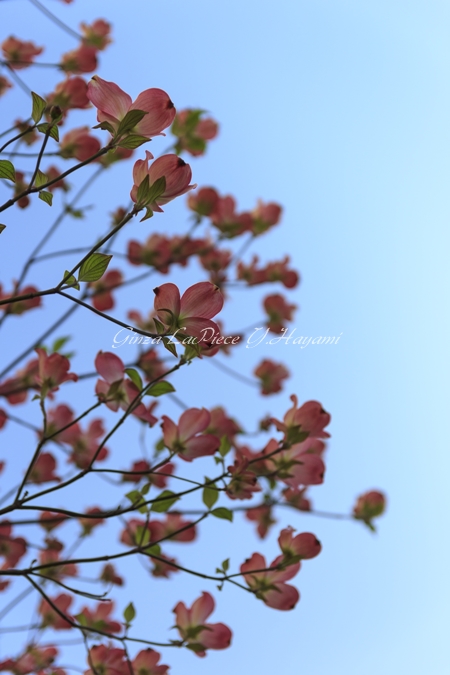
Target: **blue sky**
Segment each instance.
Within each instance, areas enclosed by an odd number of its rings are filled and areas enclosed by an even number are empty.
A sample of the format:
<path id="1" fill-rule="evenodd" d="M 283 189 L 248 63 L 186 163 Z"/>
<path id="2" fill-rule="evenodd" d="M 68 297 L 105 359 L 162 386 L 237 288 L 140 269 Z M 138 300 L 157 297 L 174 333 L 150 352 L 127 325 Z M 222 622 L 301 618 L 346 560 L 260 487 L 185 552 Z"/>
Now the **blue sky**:
<path id="1" fill-rule="evenodd" d="M 356 523 L 331 522 L 299 514 L 281 514 L 280 523 L 315 532 L 323 544 L 323 554 L 305 565 L 295 581 L 303 597 L 294 612 L 278 613 L 231 589 L 215 594 L 219 604 L 212 619 L 231 624 L 235 634 L 233 648 L 201 660 L 188 653 L 170 654 L 173 675 L 188 673 L 305 672 L 311 675 L 446 674 L 449 667 L 446 625 L 449 607 L 447 494 L 448 454 L 444 433 L 449 399 L 448 237 L 450 161 L 449 113 L 450 7 L 446 2 L 382 1 L 248 2 L 165 2 L 131 0 L 125 4 L 78 0 L 68 6 L 53 1 L 49 6 L 71 25 L 103 16 L 113 22 L 115 42 L 102 57 L 100 74 L 135 95 L 151 85 L 166 89 L 178 108 L 202 106 L 220 120 L 221 132 L 203 160 L 192 160 L 194 180 L 235 195 L 242 210 L 252 208 L 257 198 L 280 201 L 285 208 L 283 225 L 261 238 L 258 251 L 264 261 L 289 253 L 302 275 L 302 284 L 288 296 L 301 307 L 294 324 L 301 335 L 343 335 L 338 346 L 299 349 L 292 345 L 269 346 L 263 354 L 286 362 L 293 375 L 281 396 L 263 400 L 215 371 L 208 363 L 198 364 L 199 373 L 209 373 L 208 385 L 201 388 L 182 374 L 176 384 L 180 396 L 199 406 L 223 402 L 231 413 L 251 426 L 267 411 L 282 415 L 293 391 L 303 400 L 318 399 L 333 415 L 325 485 L 310 491 L 316 509 L 348 512 L 358 492 L 377 487 L 387 492 L 390 505 L 375 537 Z M 170 610 L 178 599 L 193 600 L 201 590 L 216 590 L 189 579 L 155 583 L 137 572 L 132 590 L 140 595 L 137 630 L 156 630 L 162 638 L 171 621 Z M 236 565 L 256 549 L 275 557 L 276 532 L 263 543 L 251 538 L 247 525 L 220 523 L 216 529 L 205 526 L 199 546 L 174 553 L 186 563 L 227 557 Z M 4 0 L 0 4 L 1 32 L 49 44 L 48 59 L 76 45 L 45 21 L 28 2 Z M 130 164 L 110 174 L 85 201 L 96 205 L 90 220 L 77 225 L 85 233 L 104 231 L 103 214 L 126 200 L 130 187 Z M 27 210 L 14 216 L 14 225 L 0 237 L 0 265 L 2 280 L 15 277 L 9 242 L 19 250 L 48 216 L 45 204 L 37 204 L 33 224 Z M 230 302 L 224 317 L 231 331 L 261 319 L 259 290 Z M 99 348 L 107 349 L 114 331 L 89 316 L 77 323 L 78 340 L 91 360 Z M 36 327 L 38 312 L 6 325 L 0 340 L 2 357 L 16 354 Z M 182 203 L 173 203 L 157 223 L 158 231 L 180 232 L 186 216 Z M 16 91 L 1 100 L 5 118 L 27 115 L 26 98 Z M 262 351 L 240 349 L 234 367 L 249 374 L 263 355 Z M 143 307 L 152 287 L 119 300 L 117 317 L 134 301 Z M 64 230 L 49 251 L 76 240 L 80 232 Z M 174 277 L 181 287 L 199 279 L 196 267 Z M 144 239 L 157 218 L 134 226 L 133 237 Z M 11 444 L 27 437 L 9 429 Z M 153 141 L 155 153 L 164 150 L 164 140 Z M 51 279 L 56 268 L 47 269 L 44 278 Z M 120 595 L 124 605 L 132 592 Z"/>

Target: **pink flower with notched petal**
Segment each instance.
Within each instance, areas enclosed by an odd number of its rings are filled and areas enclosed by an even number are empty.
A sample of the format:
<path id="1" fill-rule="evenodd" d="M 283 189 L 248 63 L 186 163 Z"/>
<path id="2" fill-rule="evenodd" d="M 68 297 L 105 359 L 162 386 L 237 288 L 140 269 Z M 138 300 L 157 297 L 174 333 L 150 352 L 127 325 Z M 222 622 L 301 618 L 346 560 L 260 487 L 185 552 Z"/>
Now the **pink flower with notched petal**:
<path id="1" fill-rule="evenodd" d="M 5 569 L 14 568 L 26 552 L 27 546 L 25 539 L 21 537 L 12 537 L 12 527 L 8 521 L 0 521 L 0 556 L 4 557 L 4 561 L 0 568 L 1 569 Z"/>
<path id="2" fill-rule="evenodd" d="M 39 368 L 38 375 L 35 382 L 40 386 L 42 394 L 45 395 L 49 392 L 53 392 L 58 390 L 60 384 L 70 380 L 77 381 L 79 377 L 74 373 L 68 372 L 70 367 L 70 362 L 66 357 L 57 353 L 53 353 L 49 357 L 43 348 L 36 348 L 39 359 Z"/>
<path id="3" fill-rule="evenodd" d="M 200 598 L 195 601 L 189 610 L 183 602 L 178 603 L 173 610 L 176 618 L 176 626 L 182 639 L 192 646 L 196 655 L 201 657 L 206 656 L 206 649 L 224 649 L 230 646 L 232 635 L 231 630 L 225 625 L 221 623 L 211 624 L 206 622 L 206 620 L 214 610 L 215 604 L 213 597 L 208 592 L 203 592 Z"/>
<path id="4" fill-rule="evenodd" d="M 15 70 L 19 70 L 27 67 L 33 63 L 35 57 L 39 55 L 43 52 L 43 47 L 37 47 L 32 41 L 23 41 L 12 36 L 9 36 L 1 45 L 4 57 L 7 60 L 10 67 Z"/>
<path id="5" fill-rule="evenodd" d="M 45 482 L 51 482 L 53 481 L 60 482 L 61 478 L 55 474 L 56 465 L 56 461 L 53 455 L 50 453 L 42 452 L 38 457 L 32 468 L 28 478 L 28 482 L 40 485 Z"/>
<path id="6" fill-rule="evenodd" d="M 63 71 L 67 73 L 77 74 L 84 73 L 90 73 L 96 70 L 98 64 L 97 57 L 97 51 L 94 47 L 83 44 L 76 49 L 66 53 L 62 56 L 62 60 L 60 66 Z"/>
<path id="7" fill-rule="evenodd" d="M 161 657 L 160 653 L 150 648 L 148 648 L 139 652 L 135 657 L 131 663 L 135 675 L 167 675 L 169 667 L 168 665 L 160 664 L 158 666 L 158 662 Z"/>
<path id="8" fill-rule="evenodd" d="M 317 485 L 323 483 L 325 470 L 325 465 L 322 458 L 325 448 L 325 444 L 320 440 L 309 436 L 306 440 L 300 443 L 296 443 L 287 449 L 272 455 L 267 461 L 267 465 L 272 473 L 275 473 L 280 480 L 290 487 L 297 488 L 301 485 L 305 486 L 310 485 Z M 271 455 L 278 445 L 278 442 L 272 439 L 265 448 L 264 454 Z"/>
<path id="9" fill-rule="evenodd" d="M 192 459 L 203 456 L 214 455 L 220 444 L 220 439 L 215 435 L 201 433 L 207 428 L 210 423 L 210 413 L 205 409 L 192 408 L 183 412 L 177 425 L 168 417 L 164 415 L 162 425 L 164 443 L 168 449 L 178 453 L 179 457 L 187 461 L 192 461 Z"/>
<path id="10" fill-rule="evenodd" d="M 268 566 L 264 557 L 260 553 L 255 553 L 241 565 L 240 569 L 248 586 L 254 591 L 257 598 L 261 599 L 264 603 L 270 607 L 281 610 L 289 610 L 294 608 L 300 597 L 298 590 L 294 587 L 285 583 L 296 575 L 300 568 L 300 561 L 284 569 L 280 569 L 278 566 L 284 562 L 284 556 L 279 556 Z"/>
<path id="11" fill-rule="evenodd" d="M 192 176 L 191 167 L 175 154 L 163 155 L 157 159 L 149 166 L 149 161 L 154 158 L 149 151 L 146 151 L 146 159 L 137 161 L 134 165 L 133 170 L 133 178 L 134 184 L 130 194 L 131 198 L 135 203 L 137 200 L 137 194 L 139 186 L 148 174 L 150 186 L 154 184 L 157 180 L 163 177 L 165 178 L 165 191 L 149 206 L 153 211 L 160 212 L 164 211 L 159 206 L 165 204 L 177 197 L 196 187 L 196 185 L 190 183 Z"/>
<path id="12" fill-rule="evenodd" d="M 327 438 L 331 435 L 323 429 L 330 423 L 331 415 L 325 411 L 320 403 L 316 401 L 309 401 L 305 403 L 299 408 L 298 405 L 298 399 L 296 395 L 291 395 L 291 400 L 293 404 L 292 408 L 287 411 L 283 419 L 283 422 L 273 419 L 272 420 L 278 430 L 284 432 L 287 436 L 290 430 L 297 428 L 304 432 L 308 433 L 309 436 L 317 438 Z"/>
<path id="13" fill-rule="evenodd" d="M 98 604 L 96 608 L 92 610 L 87 607 L 83 608 L 80 613 L 84 615 L 85 621 L 83 624 L 87 629 L 91 626 L 106 632 L 115 633 L 120 632 L 122 627 L 120 623 L 114 620 L 110 620 L 109 616 L 114 608 L 114 602 L 103 602 Z"/>
<path id="14" fill-rule="evenodd" d="M 282 530 L 278 539 L 279 544 L 286 561 L 292 559 L 301 560 L 315 558 L 321 551 L 322 547 L 320 542 L 314 534 L 310 533 L 301 533 L 295 536 L 294 535 L 295 530 L 291 527 L 287 527 Z"/>
<path id="15" fill-rule="evenodd" d="M 81 162 L 86 160 L 96 154 L 100 149 L 101 145 L 99 140 L 90 134 L 90 128 L 86 126 L 84 127 L 76 128 L 65 134 L 61 140 L 60 147 L 60 153 L 63 158 L 75 158 Z"/>
<path id="16" fill-rule="evenodd" d="M 219 288 L 210 282 L 200 282 L 187 289 L 181 298 L 179 290 L 175 284 L 169 283 L 164 284 L 154 289 L 155 296 L 154 307 L 159 319 L 167 328 L 168 332 L 174 332 L 178 330 L 186 335 L 192 336 L 207 345 L 214 335 L 220 335 L 219 327 L 211 320 L 223 307 L 223 296 Z"/>
<path id="17" fill-rule="evenodd" d="M 49 94 L 47 98 L 48 103 L 54 105 L 61 107 L 63 111 L 76 108 L 81 109 L 87 108 L 90 104 L 87 95 L 87 84 L 85 80 L 78 76 L 74 76 L 66 79 L 57 85 L 53 93 Z"/>
<path id="18" fill-rule="evenodd" d="M 126 655 L 124 650 L 119 648 L 113 648 L 112 646 L 100 645 L 96 645 L 89 650 L 88 659 L 89 669 L 85 671 L 84 675 L 99 675 L 100 672 L 103 675 L 124 675 L 124 673 L 129 673 L 129 668 L 125 657 Z"/>
<path id="19" fill-rule="evenodd" d="M 83 34 L 83 44 L 96 48 L 98 50 L 103 50 L 107 45 L 111 43 L 110 33 L 111 31 L 111 24 L 103 19 L 97 19 L 91 24 L 87 24 L 83 22 L 79 25 Z"/>
<path id="20" fill-rule="evenodd" d="M 52 627 L 55 630 L 66 630 L 72 628 L 72 624 L 61 616 L 47 600 L 43 599 L 39 605 L 38 612 L 42 618 L 42 628 Z M 52 604 L 69 619 L 73 619 L 68 612 L 73 600 L 72 596 L 64 593 L 52 598 Z"/>
<path id="21" fill-rule="evenodd" d="M 104 379 L 99 379 L 96 384 L 96 392 L 100 400 L 104 401 L 108 408 L 116 412 L 120 408 L 126 411 L 132 403 L 138 398 L 139 391 L 136 385 L 130 380 L 125 378 L 125 368 L 123 363 L 119 357 L 112 353 L 99 351 L 95 360 L 95 366 L 98 373 Z M 141 402 L 132 410 L 132 414 L 152 426 L 158 421 L 152 412 L 157 402 L 155 401 L 147 407 Z"/>
<path id="22" fill-rule="evenodd" d="M 97 118 L 100 123 L 104 121 L 109 123 L 116 132 L 121 121 L 130 110 L 140 110 L 147 113 L 142 120 L 135 125 L 131 132 L 150 138 L 162 134 L 163 129 L 167 128 L 172 122 L 176 113 L 175 108 L 167 93 L 160 89 L 156 88 L 147 89 L 140 94 L 135 101 L 119 87 L 115 83 L 106 81 L 96 75 L 89 81 L 87 95 L 89 99 L 98 110 Z"/>

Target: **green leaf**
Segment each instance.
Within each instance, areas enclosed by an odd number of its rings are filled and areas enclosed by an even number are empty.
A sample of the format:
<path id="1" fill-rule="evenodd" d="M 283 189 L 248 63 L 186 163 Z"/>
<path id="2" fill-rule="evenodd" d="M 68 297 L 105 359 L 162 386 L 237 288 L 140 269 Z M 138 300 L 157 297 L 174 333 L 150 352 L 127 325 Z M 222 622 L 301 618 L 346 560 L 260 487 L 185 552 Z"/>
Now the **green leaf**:
<path id="1" fill-rule="evenodd" d="M 160 381 L 151 386 L 147 391 L 147 395 L 157 397 L 171 392 L 175 392 L 175 389 L 172 384 L 166 381 Z"/>
<path id="2" fill-rule="evenodd" d="M 50 124 L 46 122 L 38 125 L 37 128 L 40 132 L 48 135 L 54 139 L 55 141 L 59 142 L 59 133 L 57 125 L 53 123 L 51 124 Z"/>
<path id="3" fill-rule="evenodd" d="M 32 111 L 31 115 L 33 120 L 36 124 L 40 121 L 47 105 L 46 101 L 44 99 L 34 92 L 31 92 L 32 98 Z"/>
<path id="4" fill-rule="evenodd" d="M 141 182 L 138 187 L 136 198 L 136 203 L 140 205 L 145 205 L 148 201 L 147 197 L 149 193 L 150 189 L 149 175 L 147 174 Z"/>
<path id="5" fill-rule="evenodd" d="M 138 525 L 136 531 L 136 539 L 137 545 L 141 546 L 142 547 L 146 546 L 149 542 L 150 540 L 150 530 L 146 527 L 142 525 Z"/>
<path id="6" fill-rule="evenodd" d="M 100 253 L 94 253 L 86 260 L 85 260 L 80 269 L 78 277 L 78 281 L 82 281 L 91 282 L 99 280 L 103 275 L 107 268 L 111 259 L 114 256 Z"/>
<path id="7" fill-rule="evenodd" d="M 229 558 L 222 562 L 222 568 L 224 572 L 227 572 L 229 568 Z"/>
<path id="8" fill-rule="evenodd" d="M 74 275 L 70 275 L 67 279 L 67 275 L 69 275 L 69 271 L 67 269 L 64 274 L 63 279 L 66 279 L 65 283 L 69 286 L 70 286 L 77 290 L 80 290 L 80 286 L 76 279 Z"/>
<path id="9" fill-rule="evenodd" d="M 88 624 L 87 619 L 83 613 L 81 613 L 79 614 L 74 616 L 74 617 L 78 622 L 81 626 L 87 626 Z"/>
<path id="10" fill-rule="evenodd" d="M 137 371 L 133 368 L 126 368 L 124 372 L 128 375 L 132 382 L 137 386 L 140 391 L 143 387 L 143 383 L 141 377 Z"/>
<path id="11" fill-rule="evenodd" d="M 231 448 L 231 444 L 227 436 L 222 436 L 221 439 L 219 450 L 220 456 L 224 457 L 227 455 Z"/>
<path id="12" fill-rule="evenodd" d="M 139 147 L 144 143 L 149 141 L 148 137 L 135 134 L 131 134 L 119 141 L 118 147 L 130 149 L 135 149 Z"/>
<path id="13" fill-rule="evenodd" d="M 150 191 L 148 199 L 148 203 L 152 203 L 160 196 L 164 193 L 166 186 L 166 180 L 164 176 L 156 180 L 150 187 Z"/>
<path id="14" fill-rule="evenodd" d="M 100 128 L 100 129 L 108 131 L 113 137 L 115 133 L 114 127 L 111 124 L 105 121 L 102 121 L 102 122 L 91 128 L 96 129 Z"/>
<path id="15" fill-rule="evenodd" d="M 211 511 L 211 514 L 218 518 L 223 519 L 229 520 L 231 523 L 233 519 L 233 513 L 228 509 L 224 507 L 219 507 Z"/>
<path id="16" fill-rule="evenodd" d="M 158 440 L 159 441 L 155 444 L 155 448 L 156 452 L 160 452 L 164 450 L 165 448 L 164 439 L 162 438 Z"/>
<path id="17" fill-rule="evenodd" d="M 203 502 L 208 509 L 211 509 L 217 501 L 219 496 L 219 493 L 214 484 L 210 484 L 204 488 L 203 492 L 202 497 Z M 210 480 L 205 476 L 205 482 L 208 482 Z"/>
<path id="18" fill-rule="evenodd" d="M 134 507 L 138 509 L 140 513 L 148 513 L 148 508 L 145 502 L 144 498 L 139 490 L 133 490 L 125 495 L 130 501 Z"/>
<path id="19" fill-rule="evenodd" d="M 52 206 L 53 195 L 52 193 L 48 191 L 43 190 L 39 192 L 39 198 L 50 206 Z"/>
<path id="20" fill-rule="evenodd" d="M 38 170 L 36 176 L 34 184 L 36 187 L 40 187 L 45 184 L 49 181 L 49 179 L 46 174 L 45 175 L 42 171 Z"/>
<path id="21" fill-rule="evenodd" d="M 178 356 L 177 354 L 176 347 L 175 343 L 171 341 L 168 337 L 163 337 L 162 339 L 165 347 L 168 351 L 176 357 Z"/>
<path id="22" fill-rule="evenodd" d="M 13 164 L 8 160 L 0 160 L 0 178 L 9 180 L 15 183 L 15 169 Z"/>
<path id="23" fill-rule="evenodd" d="M 136 616 L 136 612 L 134 606 L 132 602 L 130 602 L 123 612 L 123 616 L 127 624 L 130 624 Z"/>
<path id="24" fill-rule="evenodd" d="M 53 344 L 51 349 L 52 353 L 59 352 L 70 339 L 71 339 L 70 336 L 65 336 L 67 337 L 62 337 L 55 340 Z"/>
<path id="25" fill-rule="evenodd" d="M 140 220 L 140 222 L 142 222 L 153 217 L 153 210 L 149 207 L 147 205 L 145 214 Z"/>
<path id="26" fill-rule="evenodd" d="M 0 234 L 6 229 L 6 225 L 2 224 L 0 224 Z"/>
<path id="27" fill-rule="evenodd" d="M 149 112 L 135 109 L 127 112 L 123 119 L 121 121 L 119 125 L 116 133 L 116 137 L 122 136 L 124 134 L 132 130 Z"/>
<path id="28" fill-rule="evenodd" d="M 175 495 L 172 491 L 168 490 L 164 490 L 158 497 L 156 501 L 152 504 L 151 510 L 158 513 L 162 513 L 168 510 L 178 501 L 179 497 Z"/>

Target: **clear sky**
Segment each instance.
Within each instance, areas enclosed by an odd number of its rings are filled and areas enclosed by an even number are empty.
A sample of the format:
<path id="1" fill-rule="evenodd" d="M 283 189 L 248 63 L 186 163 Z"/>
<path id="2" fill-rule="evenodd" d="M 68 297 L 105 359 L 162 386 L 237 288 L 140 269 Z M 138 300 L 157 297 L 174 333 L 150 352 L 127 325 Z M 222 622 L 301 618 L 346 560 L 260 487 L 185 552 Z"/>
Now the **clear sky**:
<path id="1" fill-rule="evenodd" d="M 295 581 L 303 597 L 294 612 L 279 613 L 228 587 L 221 593 L 193 579 L 155 582 L 137 571 L 129 587 L 140 596 L 137 628 L 165 639 L 172 606 L 183 597 L 189 604 L 201 590 L 212 590 L 218 605 L 213 619 L 233 626 L 234 647 L 201 660 L 188 653 L 170 654 L 173 675 L 304 673 L 308 675 L 423 675 L 446 675 L 450 670 L 448 643 L 449 598 L 448 443 L 443 437 L 449 416 L 449 294 L 450 138 L 450 4 L 436 0 L 320 0 L 223 2 L 130 0 L 110 3 L 76 0 L 70 7 L 54 1 L 50 7 L 72 26 L 102 16 L 113 22 L 115 43 L 102 56 L 100 75 L 135 94 L 153 85 L 167 90 L 178 108 L 201 106 L 221 122 L 220 138 L 212 143 L 205 159 L 192 161 L 194 181 L 235 195 L 242 210 L 252 208 L 257 198 L 279 201 L 285 208 L 283 225 L 259 240 L 261 259 L 273 260 L 288 251 L 302 275 L 302 284 L 288 296 L 301 307 L 294 324 L 299 335 L 343 335 L 335 347 L 272 346 L 263 354 L 287 363 L 293 375 L 282 395 L 264 401 L 201 362 L 198 370 L 210 376 L 206 387 L 192 389 L 192 378 L 181 376 L 176 385 L 180 396 L 197 406 L 224 403 L 230 413 L 251 427 L 266 411 L 283 414 L 294 391 L 301 400 L 318 399 L 333 415 L 325 485 L 310 491 L 316 509 L 349 512 L 358 492 L 380 487 L 388 494 L 388 510 L 375 536 L 357 523 L 332 522 L 300 514 L 283 513 L 280 522 L 318 534 L 324 553 L 305 565 Z M 230 527 L 224 522 L 203 528 L 199 546 L 173 551 L 182 561 L 203 564 L 214 549 L 214 565 L 230 554 L 235 566 L 255 550 L 275 557 L 276 531 L 263 544 L 252 537 L 246 524 Z M 76 46 L 23 0 L 0 1 L 0 33 L 51 44 L 48 59 Z M 111 172 L 85 203 L 96 203 L 91 220 L 76 227 L 95 227 L 96 217 L 126 201 L 130 186 L 130 164 Z M 235 299 L 225 311 L 226 324 L 232 331 L 261 320 L 260 291 Z M 31 313 L 19 322 L 10 321 L 0 337 L 1 357 L 15 355 L 39 319 Z M 113 330 L 86 316 L 79 336 L 91 359 L 99 348 L 108 349 Z M 28 115 L 25 98 L 18 91 L 1 100 L 2 119 Z M 173 203 L 158 223 L 158 230 L 181 231 L 184 208 Z M 240 348 L 234 366 L 249 375 L 264 352 Z M 2 243 L 0 239 L 1 279 L 13 278 L 14 262 Z M 32 237 L 27 210 L 16 217 L 17 247 L 23 245 L 23 232 Z M 175 278 L 183 286 L 198 280 L 196 267 Z M 150 232 L 148 222 L 136 225 L 135 238 L 143 239 Z M 132 305 L 134 295 L 123 295 L 116 316 Z M 36 229 L 47 214 L 45 204 L 36 207 Z M 75 240 L 67 232 L 54 246 Z M 153 143 L 156 152 L 164 149 L 164 139 Z M 121 592 L 124 606 L 133 593 Z"/>

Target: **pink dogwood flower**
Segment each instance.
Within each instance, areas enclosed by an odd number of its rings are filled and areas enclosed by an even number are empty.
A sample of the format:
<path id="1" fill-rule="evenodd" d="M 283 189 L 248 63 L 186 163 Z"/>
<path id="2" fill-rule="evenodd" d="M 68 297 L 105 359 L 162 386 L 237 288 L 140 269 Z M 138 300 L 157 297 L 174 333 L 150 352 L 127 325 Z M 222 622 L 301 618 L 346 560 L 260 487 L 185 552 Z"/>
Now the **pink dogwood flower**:
<path id="1" fill-rule="evenodd" d="M 162 416 L 163 421 L 161 425 L 163 431 L 164 443 L 168 449 L 178 453 L 179 457 L 187 461 L 192 461 L 192 459 L 203 456 L 213 455 L 220 445 L 220 438 L 211 434 L 205 434 L 201 433 L 209 426 L 211 417 L 209 412 L 205 409 L 192 408 L 182 413 L 177 426 L 168 416 Z"/>
<path id="2" fill-rule="evenodd" d="M 1 47 L 5 58 L 8 62 L 10 67 L 15 70 L 19 70 L 27 67 L 33 63 L 36 56 L 40 55 L 43 51 L 43 47 L 37 47 L 32 41 L 23 41 L 12 36 L 11 36 L 2 42 Z"/>
<path id="3" fill-rule="evenodd" d="M 68 372 L 70 367 L 70 362 L 65 356 L 55 353 L 48 355 L 45 350 L 41 348 L 34 350 L 38 353 L 39 367 L 38 375 L 35 382 L 40 386 L 42 396 L 46 396 L 49 393 L 59 390 L 59 385 L 67 381 L 78 381 L 78 376 L 74 373 Z"/>
<path id="4" fill-rule="evenodd" d="M 295 530 L 291 527 L 287 527 L 282 530 L 278 539 L 279 544 L 283 554 L 285 562 L 291 564 L 300 560 L 315 558 L 321 551 L 322 547 L 320 542 L 313 533 L 301 533 L 295 536 L 294 535 Z"/>
<path id="5" fill-rule="evenodd" d="M 292 320 L 292 315 L 298 305 L 288 303 L 282 294 L 273 294 L 267 296 L 264 300 L 263 305 L 269 319 L 267 325 L 270 331 L 277 334 L 282 333 L 286 323 Z"/>
<path id="6" fill-rule="evenodd" d="M 98 373 L 104 379 L 99 379 L 96 384 L 96 392 L 100 399 L 104 401 L 108 408 L 116 412 L 120 408 L 126 411 L 140 393 L 137 387 L 131 380 L 125 378 L 125 368 L 121 359 L 111 352 L 104 352 L 100 351 L 95 360 L 95 366 Z M 156 402 L 152 402 L 148 408 L 141 402 L 133 408 L 132 414 L 152 426 L 157 422 L 157 418 L 151 413 L 156 404 Z"/>
<path id="7" fill-rule="evenodd" d="M 220 333 L 218 326 L 211 319 L 222 309 L 224 300 L 219 288 L 210 282 L 200 282 L 188 288 L 180 299 L 180 292 L 176 285 L 171 283 L 164 284 L 154 289 L 155 296 L 154 307 L 159 319 L 167 328 L 167 332 L 172 333 L 180 332 L 198 339 L 199 341 L 207 343 L 213 336 Z"/>
<path id="8" fill-rule="evenodd" d="M 12 527 L 8 521 L 0 521 L 0 556 L 4 558 L 3 564 L 1 565 L 0 569 L 7 569 L 14 568 L 26 552 L 27 550 L 27 545 L 25 539 L 21 537 L 14 537 L 12 534 Z"/>
<path id="9" fill-rule="evenodd" d="M 362 494 L 358 497 L 353 510 L 353 514 L 354 518 L 362 520 L 368 523 L 374 518 L 383 514 L 386 506 L 386 499 L 383 493 L 373 490 Z"/>
<path id="10" fill-rule="evenodd" d="M 97 49 L 91 46 L 81 44 L 78 48 L 66 53 L 62 56 L 62 60 L 60 66 L 64 72 L 73 74 L 90 73 L 96 70 L 98 64 L 97 57 Z"/>
<path id="11" fill-rule="evenodd" d="M 101 145 L 99 140 L 90 134 L 90 128 L 86 126 L 72 129 L 72 130 L 63 136 L 60 145 L 60 153 L 63 158 L 75 158 L 81 162 L 86 160 L 96 154 L 100 149 Z"/>
<path id="12" fill-rule="evenodd" d="M 73 627 L 69 621 L 62 617 L 47 600 L 43 599 L 39 605 L 38 612 L 42 618 L 42 628 L 50 627 L 56 630 L 67 630 Z M 50 598 L 52 602 L 68 619 L 72 618 L 68 612 L 73 600 L 72 596 L 63 593 L 55 597 Z"/>
<path id="13" fill-rule="evenodd" d="M 163 130 L 171 124 L 176 114 L 175 108 L 167 93 L 160 89 L 156 88 L 147 89 L 140 94 L 133 103 L 132 98 L 113 82 L 109 82 L 96 75 L 89 81 L 87 95 L 89 99 L 97 109 L 97 119 L 99 123 L 108 122 L 116 133 L 121 121 L 130 110 L 140 110 L 147 113 L 133 128 L 131 132 L 150 138 L 161 135 Z"/>
<path id="14" fill-rule="evenodd" d="M 298 405 L 298 399 L 296 395 L 291 395 L 290 399 L 293 403 L 292 408 L 287 411 L 282 422 L 272 418 L 272 421 L 278 430 L 284 432 L 287 440 L 294 434 L 294 435 L 299 431 L 315 438 L 326 438 L 331 437 L 329 433 L 324 431 L 324 428 L 330 423 L 331 415 L 325 411 L 320 403 L 316 401 L 309 401 L 305 403 L 299 408 Z"/>
<path id="15" fill-rule="evenodd" d="M 30 482 L 39 485 L 46 482 L 60 482 L 60 477 L 55 474 L 56 466 L 56 461 L 52 453 L 42 452 L 38 457 L 31 470 L 28 480 Z"/>
<path id="16" fill-rule="evenodd" d="M 256 474 L 248 468 L 249 461 L 246 457 L 242 457 L 235 460 L 234 465 L 228 466 L 228 470 L 231 475 L 231 479 L 226 488 L 226 493 L 230 499 L 251 499 L 254 495 L 255 492 L 260 492 L 262 488 L 258 483 Z"/>
<path id="17" fill-rule="evenodd" d="M 103 19 L 97 19 L 91 24 L 87 24 L 83 22 L 80 25 L 81 31 L 83 35 L 83 44 L 94 48 L 100 51 L 104 49 L 107 45 L 111 43 L 110 33 L 111 31 L 111 24 Z"/>
<path id="18" fill-rule="evenodd" d="M 231 631 L 225 624 L 221 623 L 210 624 L 205 621 L 214 610 L 215 604 L 213 597 L 208 592 L 203 592 L 200 598 L 195 601 L 189 610 L 184 603 L 180 602 L 175 606 L 174 611 L 176 619 L 176 625 L 181 637 L 199 657 L 206 656 L 206 649 L 224 649 L 230 646 L 232 635 Z"/>
<path id="19" fill-rule="evenodd" d="M 248 520 L 252 521 L 257 523 L 257 530 L 258 536 L 262 539 L 264 539 L 272 525 L 276 522 L 272 517 L 272 508 L 267 505 L 263 505 L 255 508 L 252 508 L 246 511 L 245 515 Z"/>
<path id="20" fill-rule="evenodd" d="M 154 156 L 148 151 L 146 151 L 146 159 L 136 161 L 133 168 L 133 180 L 134 184 L 130 194 L 131 198 L 135 203 L 137 200 L 137 195 L 139 186 L 148 175 L 150 187 L 159 179 L 165 177 L 165 188 L 163 193 L 157 197 L 155 201 L 148 205 L 153 211 L 162 212 L 161 206 L 171 201 L 181 195 L 196 187 L 196 185 L 190 183 L 192 176 L 191 167 L 175 154 L 164 155 L 156 159 L 149 167 L 149 162 Z"/>
<path id="21" fill-rule="evenodd" d="M 82 623 L 88 628 L 91 627 L 107 632 L 116 633 L 121 632 L 122 626 L 119 622 L 109 619 L 110 615 L 114 608 L 114 602 L 101 602 L 92 610 L 86 606 L 79 612 L 84 615 L 85 622 Z"/>
<path id="22" fill-rule="evenodd" d="M 160 653 L 150 648 L 148 648 L 139 652 L 135 657 L 131 663 L 134 675 L 167 675 L 168 673 L 169 666 L 164 664 L 158 664 L 158 662 L 161 657 Z"/>
<path id="23" fill-rule="evenodd" d="M 125 650 L 104 645 L 96 645 L 89 650 L 88 657 L 89 669 L 85 671 L 84 675 L 99 675 L 100 672 L 103 675 L 121 675 L 128 674 L 129 670 L 127 662 L 125 658 Z"/>
<path id="24" fill-rule="evenodd" d="M 310 436 L 300 443 L 295 443 L 288 448 L 272 455 L 274 450 L 278 447 L 278 442 L 273 439 L 268 443 L 263 453 L 271 456 L 266 463 L 271 473 L 275 473 L 277 477 L 290 487 L 297 488 L 300 486 L 317 485 L 323 483 L 325 471 L 325 465 L 322 458 L 325 448 L 325 444 L 320 440 Z"/>
<path id="25" fill-rule="evenodd" d="M 282 381 L 288 378 L 290 374 L 289 372 L 283 364 L 275 362 L 269 359 L 264 359 L 254 371 L 255 376 L 261 380 L 261 395 L 269 395 L 281 391 L 282 387 Z"/>
<path id="26" fill-rule="evenodd" d="M 300 568 L 300 561 L 283 569 L 280 568 L 284 561 L 284 555 L 279 556 L 273 560 L 270 566 L 268 566 L 264 557 L 260 553 L 255 553 L 241 565 L 240 569 L 248 586 L 254 591 L 257 598 L 261 599 L 264 603 L 270 607 L 281 610 L 289 610 L 294 608 L 300 597 L 298 590 L 294 587 L 285 583 L 296 575 Z"/>
<path id="27" fill-rule="evenodd" d="M 87 94 L 87 84 L 85 80 L 78 76 L 74 76 L 66 79 L 58 84 L 53 92 L 47 96 L 47 101 L 53 105 L 59 106 L 64 111 L 71 109 L 82 109 L 87 108 L 90 104 Z"/>

